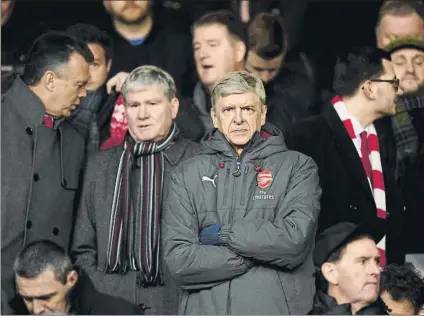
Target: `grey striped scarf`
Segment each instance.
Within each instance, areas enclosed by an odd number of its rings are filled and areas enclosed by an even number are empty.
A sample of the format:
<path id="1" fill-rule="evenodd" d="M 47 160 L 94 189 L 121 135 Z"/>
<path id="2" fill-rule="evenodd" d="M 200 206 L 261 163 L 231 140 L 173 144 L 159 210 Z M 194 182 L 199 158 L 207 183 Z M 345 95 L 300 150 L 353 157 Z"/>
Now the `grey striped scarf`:
<path id="1" fill-rule="evenodd" d="M 164 162 L 163 151 L 170 147 L 178 133 L 178 129 L 174 123 L 171 134 L 161 143 L 136 143 L 131 139 L 127 139 L 124 144 L 124 150 L 120 159 L 114 190 L 110 222 L 107 255 L 107 272 L 125 273 L 130 270 L 139 272 L 139 279 L 144 286 L 161 283 L 159 258 L 160 254 L 160 233 L 161 203 L 164 172 Z M 135 162 L 140 167 L 139 190 L 140 200 L 132 198 L 130 193 L 135 191 L 131 186 L 131 170 Z"/>
<path id="2" fill-rule="evenodd" d="M 397 153 L 396 156 L 396 178 L 398 179 L 404 175 L 406 169 L 414 163 L 417 157 L 418 149 L 418 136 L 412 122 L 411 115 L 407 112 L 417 109 L 424 109 L 424 95 L 405 95 L 398 97 L 396 109 L 396 114 L 392 116 L 391 121 L 392 128 L 396 144 Z"/>

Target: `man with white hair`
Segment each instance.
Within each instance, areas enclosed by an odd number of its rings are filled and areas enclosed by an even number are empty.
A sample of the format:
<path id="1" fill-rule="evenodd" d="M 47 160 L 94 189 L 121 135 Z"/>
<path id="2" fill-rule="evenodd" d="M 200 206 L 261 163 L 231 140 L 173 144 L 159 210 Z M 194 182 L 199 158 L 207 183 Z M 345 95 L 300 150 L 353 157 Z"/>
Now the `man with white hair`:
<path id="1" fill-rule="evenodd" d="M 122 89 L 128 128 L 128 133 L 123 144 L 97 153 L 88 161 L 81 204 L 76 221 L 72 253 L 78 265 L 84 268 L 100 291 L 118 296 L 140 305 L 149 314 L 176 314 L 177 298 L 177 290 L 163 268 L 160 241 L 160 227 L 163 185 L 168 172 L 180 162 L 194 155 L 197 146 L 182 138 L 174 121 L 178 112 L 179 102 L 176 96 L 176 89 L 174 81 L 168 73 L 155 66 L 142 66 L 132 71 L 124 83 Z"/>
<path id="2" fill-rule="evenodd" d="M 319 209 L 320 190 L 317 168 L 312 159 L 286 148 L 281 131 L 269 124 L 265 124 L 267 110 L 264 87 L 260 78 L 242 71 L 228 74 L 219 80 L 211 91 L 212 99 L 211 116 L 215 129 L 202 139 L 202 148 L 199 154 L 183 163 L 171 173 L 165 196 L 163 233 L 165 260 L 172 275 L 183 290 L 179 308 L 179 314 L 232 314 L 236 315 L 255 314 L 285 315 L 306 313 L 311 308 L 314 288 L 312 253 Z"/>

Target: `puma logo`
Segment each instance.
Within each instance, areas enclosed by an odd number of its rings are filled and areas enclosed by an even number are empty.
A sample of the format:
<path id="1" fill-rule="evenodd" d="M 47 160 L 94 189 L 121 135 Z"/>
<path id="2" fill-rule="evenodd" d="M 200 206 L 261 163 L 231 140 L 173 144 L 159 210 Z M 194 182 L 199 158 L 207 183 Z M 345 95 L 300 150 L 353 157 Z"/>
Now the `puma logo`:
<path id="1" fill-rule="evenodd" d="M 216 187 L 215 180 L 218 175 L 215 175 L 213 179 L 209 178 L 210 177 L 204 176 L 202 178 L 202 182 L 206 181 L 207 182 L 211 182 L 216 189 Z"/>

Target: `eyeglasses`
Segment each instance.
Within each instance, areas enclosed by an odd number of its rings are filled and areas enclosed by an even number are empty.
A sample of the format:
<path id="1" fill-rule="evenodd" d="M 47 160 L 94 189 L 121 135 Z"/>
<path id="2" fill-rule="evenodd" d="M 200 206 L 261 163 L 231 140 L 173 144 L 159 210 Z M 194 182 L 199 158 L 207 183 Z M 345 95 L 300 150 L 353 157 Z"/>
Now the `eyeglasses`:
<path id="1" fill-rule="evenodd" d="M 392 80 L 386 79 L 373 79 L 369 81 L 376 82 L 387 82 L 392 84 L 396 92 L 398 90 L 400 82 L 398 78 L 394 78 L 396 79 L 390 79 Z"/>

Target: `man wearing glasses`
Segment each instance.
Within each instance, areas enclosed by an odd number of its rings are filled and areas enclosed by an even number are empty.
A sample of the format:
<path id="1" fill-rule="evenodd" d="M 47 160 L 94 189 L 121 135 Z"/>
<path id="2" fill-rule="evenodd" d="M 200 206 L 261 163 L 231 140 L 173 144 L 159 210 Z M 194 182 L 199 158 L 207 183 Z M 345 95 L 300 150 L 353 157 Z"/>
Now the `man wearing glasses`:
<path id="1" fill-rule="evenodd" d="M 360 48 L 351 52 L 344 58 L 339 60 L 335 73 L 334 90 L 337 94 L 327 108 L 322 114 L 299 122 L 288 133 L 286 141 L 290 149 L 297 150 L 313 158 L 319 167 L 320 184 L 322 188 L 321 211 L 318 224 L 318 234 L 338 222 L 347 221 L 358 223 L 378 217 L 388 220 L 388 233 L 378 245 L 381 257 L 381 267 L 387 262 L 403 262 L 404 256 L 400 250 L 401 244 L 398 239 L 401 232 L 400 223 L 403 211 L 392 173 L 386 164 L 387 149 L 381 142 L 387 136 L 380 133 L 378 124 L 373 124 L 377 119 L 395 114 L 395 99 L 403 93 L 395 75 L 390 56 L 387 52 L 376 48 Z"/>

